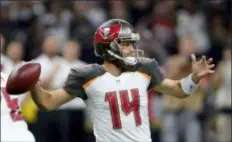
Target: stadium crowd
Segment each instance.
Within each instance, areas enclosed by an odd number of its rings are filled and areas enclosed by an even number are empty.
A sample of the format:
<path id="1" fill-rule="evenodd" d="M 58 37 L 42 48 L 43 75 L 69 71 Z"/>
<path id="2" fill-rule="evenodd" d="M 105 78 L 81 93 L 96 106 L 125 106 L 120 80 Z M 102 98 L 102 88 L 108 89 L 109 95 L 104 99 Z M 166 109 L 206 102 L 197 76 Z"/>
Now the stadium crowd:
<path id="1" fill-rule="evenodd" d="M 80 66 L 91 63 L 102 63 L 101 59 L 94 55 L 93 48 L 93 36 L 96 29 L 101 23 L 111 18 L 118 18 L 127 20 L 134 26 L 141 37 L 139 48 L 144 49 L 146 57 L 155 58 L 160 64 L 165 75 L 173 79 L 179 79 L 187 75 L 191 72 L 191 68 L 190 53 L 194 53 L 199 56 L 204 54 L 208 57 L 212 57 L 216 65 L 216 73 L 207 77 L 201 81 L 201 86 L 195 95 L 181 100 L 164 94 L 160 94 L 154 91 L 149 91 L 149 101 L 150 105 L 149 110 L 152 135 L 152 141 L 157 142 L 227 142 L 231 141 L 231 116 L 232 112 L 231 103 L 231 73 L 232 19 L 232 2 L 229 0 L 214 0 L 210 1 L 198 0 L 141 0 L 133 1 L 127 0 L 121 1 L 115 0 L 109 1 L 105 0 L 99 1 L 78 1 L 47 0 L 43 1 L 1 1 L 1 19 L 0 23 L 1 43 L 1 71 L 9 74 L 20 62 L 35 60 L 41 63 L 42 69 L 40 79 L 42 86 L 47 89 L 56 89 L 62 87 L 71 68 Z M 25 99 L 22 108 L 22 114 L 27 122 L 30 130 L 34 135 L 38 142 L 49 142 L 53 141 L 60 142 L 93 142 L 94 138 L 92 129 L 91 118 L 84 102 L 78 98 L 66 104 L 57 110 L 46 113 L 39 110 L 33 102 L 30 97 Z"/>

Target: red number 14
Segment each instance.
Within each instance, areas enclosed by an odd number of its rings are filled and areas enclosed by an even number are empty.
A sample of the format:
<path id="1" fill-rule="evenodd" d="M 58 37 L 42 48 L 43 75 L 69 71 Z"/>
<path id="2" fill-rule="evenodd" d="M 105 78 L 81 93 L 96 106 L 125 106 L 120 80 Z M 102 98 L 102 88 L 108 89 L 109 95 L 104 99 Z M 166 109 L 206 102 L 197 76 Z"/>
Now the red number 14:
<path id="1" fill-rule="evenodd" d="M 132 99 L 132 101 L 129 101 L 129 98 L 128 91 L 126 90 L 119 91 L 121 104 L 122 104 L 121 108 L 123 112 L 124 112 L 126 116 L 130 114 L 133 110 L 136 126 L 142 125 L 140 124 L 142 123 L 139 109 L 140 107 L 139 93 L 138 89 L 131 89 Z M 112 92 L 110 92 L 106 93 L 105 97 L 105 101 L 107 101 L 109 102 L 110 112 L 111 110 L 111 115 L 113 126 L 114 129 L 118 129 L 122 128 L 121 121 L 120 117 L 119 108 L 116 91 Z"/>

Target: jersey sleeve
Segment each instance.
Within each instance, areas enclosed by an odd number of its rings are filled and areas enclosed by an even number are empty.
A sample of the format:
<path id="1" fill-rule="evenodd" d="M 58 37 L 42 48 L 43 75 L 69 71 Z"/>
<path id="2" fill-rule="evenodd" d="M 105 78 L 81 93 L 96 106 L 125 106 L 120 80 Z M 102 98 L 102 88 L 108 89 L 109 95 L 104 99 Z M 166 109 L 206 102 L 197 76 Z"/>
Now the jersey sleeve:
<path id="1" fill-rule="evenodd" d="M 149 89 L 150 89 L 158 85 L 164 80 L 164 76 L 160 69 L 160 67 L 158 63 L 155 59 L 151 59 L 147 58 L 148 59 L 144 59 L 142 62 L 142 64 L 139 71 L 140 71 L 150 76 L 151 78 L 150 84 L 148 88 Z"/>
<path id="2" fill-rule="evenodd" d="M 71 95 L 74 95 L 81 98 L 85 100 L 87 99 L 87 96 L 85 91 L 83 87 L 81 86 L 83 85 L 85 80 L 86 80 L 86 73 L 85 73 L 82 71 L 78 69 L 71 69 L 71 70 L 68 76 L 66 81 L 65 82 L 63 89 Z"/>

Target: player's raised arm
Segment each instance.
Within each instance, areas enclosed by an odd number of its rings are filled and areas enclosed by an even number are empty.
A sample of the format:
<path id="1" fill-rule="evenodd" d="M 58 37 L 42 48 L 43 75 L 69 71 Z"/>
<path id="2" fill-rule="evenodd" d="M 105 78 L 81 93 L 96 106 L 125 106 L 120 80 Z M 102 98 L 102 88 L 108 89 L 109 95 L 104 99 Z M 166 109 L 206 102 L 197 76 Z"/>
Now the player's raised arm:
<path id="1" fill-rule="evenodd" d="M 159 85 L 155 86 L 155 89 L 159 92 L 163 92 L 161 93 L 172 95 L 180 98 L 184 98 L 195 93 L 195 92 L 198 88 L 199 81 L 205 76 L 210 74 L 214 73 L 213 67 L 214 69 L 214 64 L 212 64 L 213 59 L 211 58 L 208 60 L 207 61 L 205 56 L 202 56 L 201 60 L 200 61 L 196 61 L 196 59 L 195 55 L 191 55 L 192 61 L 192 73 L 186 77 L 180 80 L 172 80 L 167 78 L 162 81 Z"/>

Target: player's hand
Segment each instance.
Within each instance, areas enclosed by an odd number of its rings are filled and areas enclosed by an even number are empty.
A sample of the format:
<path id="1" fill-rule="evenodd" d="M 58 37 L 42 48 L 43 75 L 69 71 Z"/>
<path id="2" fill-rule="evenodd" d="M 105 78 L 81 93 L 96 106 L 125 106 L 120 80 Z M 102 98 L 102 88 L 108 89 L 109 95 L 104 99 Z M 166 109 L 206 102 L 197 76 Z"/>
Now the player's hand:
<path id="1" fill-rule="evenodd" d="M 202 56 L 200 61 L 198 61 L 197 62 L 196 57 L 193 53 L 191 56 L 192 62 L 192 78 L 194 82 L 198 84 L 201 79 L 202 78 L 210 74 L 213 74 L 215 72 L 213 68 L 214 68 L 215 65 L 213 63 L 212 65 L 213 59 L 211 58 L 207 60 L 206 61 L 206 57 L 204 56 Z"/>

